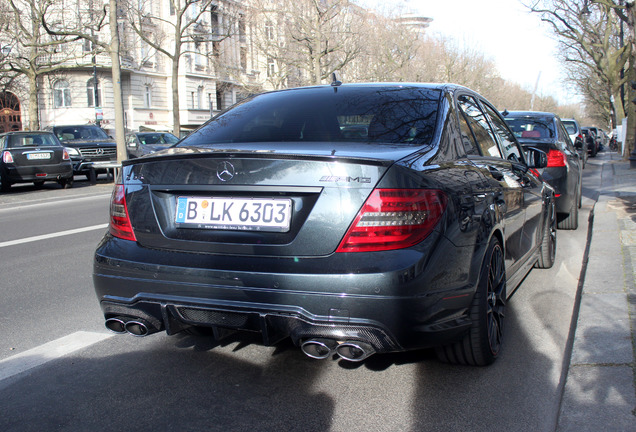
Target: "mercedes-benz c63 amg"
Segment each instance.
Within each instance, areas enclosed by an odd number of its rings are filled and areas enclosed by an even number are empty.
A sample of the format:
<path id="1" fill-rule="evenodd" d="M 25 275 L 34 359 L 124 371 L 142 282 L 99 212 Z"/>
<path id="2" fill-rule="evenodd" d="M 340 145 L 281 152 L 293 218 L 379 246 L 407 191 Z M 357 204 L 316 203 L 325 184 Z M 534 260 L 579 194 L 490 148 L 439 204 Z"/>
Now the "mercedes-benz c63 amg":
<path id="1" fill-rule="evenodd" d="M 266 346 L 289 338 L 310 357 L 362 361 L 371 354 L 434 347 L 442 362 L 487 366 L 500 354 L 506 302 L 532 267 L 551 267 L 556 249 L 554 193 L 535 171 L 548 163 L 545 153 L 531 148 L 524 152 L 496 109 L 474 91 L 455 85 L 403 84 L 335 84 L 284 90 L 255 95 L 230 108 L 169 149 L 124 163 L 112 196 L 109 231 L 97 247 L 94 260 L 94 286 L 109 330 L 141 336 L 165 330 L 168 334 L 189 331 L 220 338 L 229 333 L 257 332 Z"/>

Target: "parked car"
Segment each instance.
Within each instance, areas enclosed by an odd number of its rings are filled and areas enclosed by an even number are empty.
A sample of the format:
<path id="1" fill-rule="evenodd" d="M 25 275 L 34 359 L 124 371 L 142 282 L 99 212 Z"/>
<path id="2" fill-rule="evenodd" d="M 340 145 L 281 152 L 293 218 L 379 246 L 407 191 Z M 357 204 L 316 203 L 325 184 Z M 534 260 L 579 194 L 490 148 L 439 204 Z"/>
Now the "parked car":
<path id="1" fill-rule="evenodd" d="M 596 157 L 597 153 L 601 150 L 601 139 L 598 134 L 596 128 L 588 127 L 582 127 L 582 132 L 586 135 L 591 139 L 592 147 L 589 152 L 590 157 Z"/>
<path id="2" fill-rule="evenodd" d="M 573 119 L 561 119 L 562 122 L 567 131 L 571 141 L 574 145 L 581 159 L 582 167 L 584 169 L 587 163 L 588 155 L 589 150 L 587 144 L 584 139 L 580 126 L 577 120 Z"/>
<path id="3" fill-rule="evenodd" d="M 68 150 L 72 161 L 74 174 L 80 174 L 85 175 L 90 178 L 91 169 L 95 170 L 96 174 L 104 172 L 108 169 L 117 167 L 117 149 L 115 141 L 107 135 L 105 131 L 96 125 L 77 125 L 55 126 L 49 128 Z"/>
<path id="4" fill-rule="evenodd" d="M 135 158 L 154 153 L 167 148 L 177 143 L 179 139 L 171 133 L 163 132 L 137 132 L 126 135 L 126 145 L 129 158 Z"/>
<path id="5" fill-rule="evenodd" d="M 2 155 L 0 163 L 0 189 L 4 192 L 9 191 L 12 184 L 19 183 L 28 183 L 32 182 L 37 186 L 41 186 L 47 181 L 55 181 L 65 188 L 71 187 L 73 183 L 73 172 L 69 154 L 52 133 L 41 131 L 33 131 L 23 132 L 9 132 L 0 134 L 0 151 Z"/>
<path id="6" fill-rule="evenodd" d="M 495 108 L 475 92 L 461 86 L 424 84 L 336 84 L 299 88 L 254 95 L 214 118 L 173 147 L 146 157 L 125 161 L 112 196 L 109 232 L 97 247 L 94 259 L 94 286 L 109 330 L 141 336 L 161 331 L 173 334 L 184 330 L 220 338 L 229 330 L 258 332 L 267 346 L 289 337 L 309 357 L 323 359 L 336 354 L 349 361 L 360 361 L 373 354 L 435 346 L 439 359 L 456 364 L 488 365 L 500 355 L 506 302 L 533 266 L 552 267 L 557 249 L 554 191 L 534 171 L 547 165 L 546 153 L 529 149 L 531 163 Z M 342 136 L 343 129 L 365 125 L 365 132 Z"/>
<path id="7" fill-rule="evenodd" d="M 578 228 L 578 210 L 581 206 L 582 198 L 582 168 L 579 154 L 573 145 L 565 128 L 560 119 L 556 114 L 544 112 L 515 111 L 506 113 L 505 119 L 525 149 L 539 148 L 548 154 L 548 165 L 539 171 L 542 177 L 555 189 L 556 197 L 556 208 L 559 215 L 558 228 L 574 230 Z"/>

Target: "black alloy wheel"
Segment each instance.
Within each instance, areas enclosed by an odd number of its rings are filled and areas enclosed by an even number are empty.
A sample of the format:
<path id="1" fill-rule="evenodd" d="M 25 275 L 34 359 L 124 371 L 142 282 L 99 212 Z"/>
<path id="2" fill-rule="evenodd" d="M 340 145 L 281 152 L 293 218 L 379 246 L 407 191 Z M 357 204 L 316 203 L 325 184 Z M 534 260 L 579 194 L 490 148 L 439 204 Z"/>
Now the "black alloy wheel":
<path id="1" fill-rule="evenodd" d="M 471 327 L 463 339 L 455 343 L 436 348 L 436 354 L 441 361 L 456 364 L 476 366 L 485 366 L 493 363 L 499 355 L 503 340 L 503 322 L 505 314 L 506 296 L 506 281 L 504 255 L 499 240 L 494 238 L 490 241 L 482 267 L 479 283 L 470 309 Z"/>

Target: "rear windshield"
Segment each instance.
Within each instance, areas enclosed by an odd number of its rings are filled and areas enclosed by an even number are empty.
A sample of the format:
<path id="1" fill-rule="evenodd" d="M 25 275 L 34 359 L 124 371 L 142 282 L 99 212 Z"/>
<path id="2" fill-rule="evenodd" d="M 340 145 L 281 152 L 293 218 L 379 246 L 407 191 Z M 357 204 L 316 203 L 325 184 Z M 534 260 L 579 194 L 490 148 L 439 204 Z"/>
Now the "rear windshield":
<path id="1" fill-rule="evenodd" d="M 7 148 L 33 147 L 56 146 L 60 146 L 60 144 L 55 138 L 52 134 L 19 134 L 15 135 L 8 135 Z"/>
<path id="2" fill-rule="evenodd" d="M 521 116 L 523 117 L 506 116 L 505 120 L 516 137 L 526 139 L 540 139 L 555 138 L 556 134 L 554 130 L 554 119 L 551 117 L 531 117 Z"/>
<path id="3" fill-rule="evenodd" d="M 178 146 L 208 146 L 217 143 L 256 142 L 376 142 L 415 146 L 430 144 L 434 135 L 441 92 L 437 90 L 408 87 L 372 87 L 358 88 L 354 87 L 324 88 L 319 87 L 267 93 L 250 98 L 216 117 L 196 132 L 183 140 Z"/>
<path id="4" fill-rule="evenodd" d="M 54 128 L 54 133 L 60 141 L 81 140 L 96 140 L 109 139 L 108 135 L 98 126 L 80 126 L 58 127 Z"/>

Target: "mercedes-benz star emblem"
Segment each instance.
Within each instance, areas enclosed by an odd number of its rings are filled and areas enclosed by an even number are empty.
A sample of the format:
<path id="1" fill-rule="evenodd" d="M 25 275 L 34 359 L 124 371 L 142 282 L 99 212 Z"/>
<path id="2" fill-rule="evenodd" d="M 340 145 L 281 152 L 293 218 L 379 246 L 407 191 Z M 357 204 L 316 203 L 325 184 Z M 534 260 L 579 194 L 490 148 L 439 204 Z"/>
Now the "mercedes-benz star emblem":
<path id="1" fill-rule="evenodd" d="M 231 163 L 227 161 L 222 161 L 224 162 L 219 163 L 217 167 L 217 176 L 221 181 L 225 182 L 230 180 L 234 177 L 235 173 L 235 168 Z"/>

